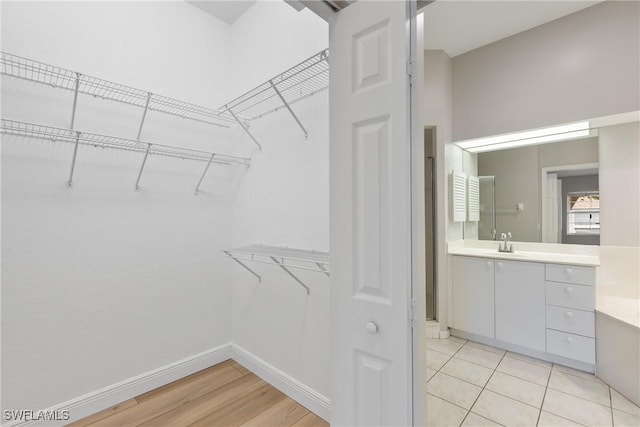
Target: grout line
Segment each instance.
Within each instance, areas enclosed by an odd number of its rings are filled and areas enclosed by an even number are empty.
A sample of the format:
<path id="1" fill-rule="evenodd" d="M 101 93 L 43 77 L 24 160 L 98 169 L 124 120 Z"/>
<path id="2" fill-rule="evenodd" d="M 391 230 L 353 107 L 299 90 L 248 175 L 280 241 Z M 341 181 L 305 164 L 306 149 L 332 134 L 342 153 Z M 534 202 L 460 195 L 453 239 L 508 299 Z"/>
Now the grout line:
<path id="1" fill-rule="evenodd" d="M 475 341 L 467 340 L 460 348 L 451 355 L 444 353 L 435 349 L 428 349 L 447 356 L 447 360 L 439 369 L 435 370 L 434 376 L 438 373 L 445 375 L 474 386 L 481 387 L 477 384 L 457 377 L 441 370 L 454 358 L 492 371 L 491 375 L 482 387 L 480 392 L 469 409 L 464 408 L 457 404 L 432 393 L 427 393 L 457 407 L 466 410 L 466 414 L 461 423 L 465 422 L 478 400 L 480 396 L 485 390 L 489 390 L 493 393 L 534 408 L 539 410 L 536 425 L 540 422 L 541 415 L 545 401 L 547 392 L 550 388 L 564 394 L 606 407 L 601 403 L 561 390 L 557 390 L 553 387 L 549 387 L 551 374 L 555 371 L 591 382 L 601 382 L 589 379 L 579 375 L 574 375 L 570 372 L 559 371 L 556 367 L 558 365 L 552 362 L 550 367 L 509 356 L 507 351 L 504 352 L 495 368 L 491 368 L 456 356 L 467 345 L 470 347 L 490 353 L 500 354 L 474 345 Z M 488 389 L 487 386 L 495 374 L 497 372 L 534 385 L 542 386 L 542 385 L 506 372 L 498 371 L 498 367 L 506 357 L 540 368 L 545 368 L 549 370 L 542 400 L 539 408 L 530 404 L 501 393 Z M 611 419 L 613 426 L 613 408 L 611 387 L 604 383 L 608 388 Z M 567 419 L 568 421 L 575 422 Z M 484 418 L 488 417 L 480 416 Z"/>
<path id="2" fill-rule="evenodd" d="M 551 375 L 556 364 L 551 362 L 551 367 L 547 367 L 524 360 L 519 359 L 508 356 L 508 351 L 504 352 L 495 368 L 490 368 L 486 366 L 457 357 L 458 353 L 466 346 L 485 351 L 489 353 L 499 354 L 473 345 L 474 341 L 468 340 L 456 351 L 451 355 L 432 349 L 428 349 L 448 357 L 446 361 L 433 374 L 432 378 L 438 373 L 451 377 L 463 382 L 479 387 L 479 385 L 441 371 L 453 358 L 469 363 L 476 366 L 491 370 L 492 372 L 488 379 L 482 387 L 480 392 L 469 409 L 467 409 L 457 404 L 432 393 L 427 393 L 466 411 L 465 417 L 462 419 L 461 424 L 465 422 L 482 393 L 486 390 L 519 403 L 538 409 L 538 416 L 536 426 L 540 421 L 541 415 L 549 386 Z M 527 403 L 501 393 L 488 389 L 487 386 L 496 372 L 539 386 L 543 385 L 516 376 L 502 371 L 497 370 L 505 357 L 525 363 L 540 368 L 548 368 L 549 370 L 545 387 L 542 401 L 539 408 Z M 607 407 L 601 403 L 597 402 L 559 390 L 552 388 L 551 389 L 588 402 L 597 404 Z M 604 383 L 602 383 L 608 386 L 610 405 L 611 420 L 613 426 L 613 411 L 611 387 Z M 589 381 L 589 379 L 569 373 L 566 374 Z M 493 422 L 497 422 L 484 416 L 478 415 Z M 561 416 L 559 416 L 573 423 L 580 424 Z M 561 374 L 566 372 L 559 371 Z"/>
<path id="3" fill-rule="evenodd" d="M 609 396 L 611 412 L 611 425 L 613 426 L 615 425 L 614 422 L 613 408 L 612 401 L 612 395 L 611 388 L 610 386 L 608 387 L 609 391 Z"/>
<path id="4" fill-rule="evenodd" d="M 533 363 L 529 361 L 509 356 L 506 356 L 507 358 L 531 365 L 540 368 L 548 368 L 550 371 L 551 373 L 552 366 L 541 366 L 543 365 Z M 549 362 L 546 362 L 552 365 L 554 364 L 550 362 Z M 526 355 L 521 355 L 524 356 Z M 529 357 L 531 356 L 526 356 Z M 547 361 L 542 361 L 545 362 Z"/>
<path id="5" fill-rule="evenodd" d="M 438 371 L 437 373 L 453 378 L 459 381 L 464 382 L 473 386 L 482 388 L 483 387 L 477 384 L 473 383 L 472 383 L 468 381 L 454 376 L 445 372 L 442 372 Z M 435 374 L 434 375 L 435 377 Z"/>
<path id="6" fill-rule="evenodd" d="M 494 369 L 491 375 L 488 379 L 478 395 L 471 406 L 468 413 L 467 414 L 463 420 L 461 424 L 465 421 L 471 411 L 477 402 L 479 398 L 485 390 L 487 385 L 493 376 L 493 375 L 496 371 L 497 368 L 500 364 L 504 358 L 506 354 L 506 351 L 502 356 L 500 360 Z M 496 422 L 494 420 L 487 418 L 488 420 Z"/>
<path id="7" fill-rule="evenodd" d="M 567 395 L 576 398 L 583 400 L 590 403 L 594 403 L 604 407 L 606 408 L 608 407 L 604 404 L 600 402 L 581 396 L 579 396 L 570 392 L 553 387 L 550 387 L 548 384 L 547 387 L 553 390 Z M 610 389 L 610 385 L 609 387 L 606 383 L 605 385 Z M 608 408 L 613 409 L 611 405 Z M 609 397 L 610 395 L 611 394 L 609 390 Z M 610 403 L 611 404 L 611 400 Z"/>
<path id="8" fill-rule="evenodd" d="M 553 369 L 553 365 L 555 364 L 552 364 L 550 371 L 549 369 L 549 374 L 547 380 L 547 384 L 546 384 L 541 404 L 540 409 L 536 423 L 536 427 L 539 424 L 542 411 L 544 405 L 549 384 L 551 376 Z"/>
<path id="9" fill-rule="evenodd" d="M 614 391 L 620 395 L 624 399 L 629 403 L 636 407 L 636 408 L 640 409 L 640 407 L 633 402 L 632 402 L 623 395 L 622 395 L 610 386 L 609 386 L 611 402 L 611 406 L 612 410 L 614 409 L 612 403 L 612 396 Z M 628 414 L 633 415 L 637 417 L 639 416 L 637 412 L 636 411 L 632 412 L 619 408 L 614 408 L 617 410 L 626 414 Z"/>
<path id="10" fill-rule="evenodd" d="M 568 375 L 579 378 L 589 381 L 597 383 L 604 384 L 608 386 L 605 382 L 600 379 L 593 374 L 585 371 L 581 371 L 567 366 L 559 365 L 555 363 L 551 364 L 554 366 L 560 366 L 565 369 L 569 369 L 577 371 L 587 375 L 591 375 L 594 377 L 593 379 L 584 377 L 585 376 L 577 375 L 570 371 L 565 371 L 558 369 L 555 371 L 561 374 Z"/>
<path id="11" fill-rule="evenodd" d="M 463 418 L 459 425 L 460 426 L 462 426 L 466 420 L 468 416 L 471 412 L 471 409 L 469 409 Z M 472 406 L 473 408 L 473 405 Z"/>
<path id="12" fill-rule="evenodd" d="M 455 406 L 466 411 L 470 411 L 469 410 L 463 407 L 458 404 L 451 402 L 445 399 L 440 396 L 436 395 L 432 393 L 427 392 L 427 394 L 437 398 L 445 402 Z"/>

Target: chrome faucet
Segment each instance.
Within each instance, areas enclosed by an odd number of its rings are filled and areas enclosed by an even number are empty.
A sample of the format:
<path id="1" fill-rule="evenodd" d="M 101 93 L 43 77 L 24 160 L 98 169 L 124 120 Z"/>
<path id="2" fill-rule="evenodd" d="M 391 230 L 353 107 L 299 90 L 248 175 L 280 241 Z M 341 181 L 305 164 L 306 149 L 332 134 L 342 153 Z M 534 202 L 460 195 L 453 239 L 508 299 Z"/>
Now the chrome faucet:
<path id="1" fill-rule="evenodd" d="M 514 251 L 513 246 L 511 243 L 512 236 L 511 232 L 503 233 L 505 232 L 501 233 L 501 238 L 502 244 L 499 245 L 499 252 L 504 252 L 513 253 Z"/>

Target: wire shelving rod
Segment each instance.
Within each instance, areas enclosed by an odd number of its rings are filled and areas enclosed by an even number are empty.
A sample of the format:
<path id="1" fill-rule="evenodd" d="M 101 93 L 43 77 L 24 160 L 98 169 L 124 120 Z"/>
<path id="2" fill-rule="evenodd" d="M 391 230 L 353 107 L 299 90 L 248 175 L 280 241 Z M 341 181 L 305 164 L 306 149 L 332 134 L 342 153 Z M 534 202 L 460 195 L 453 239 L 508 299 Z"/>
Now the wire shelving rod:
<path id="1" fill-rule="evenodd" d="M 325 49 L 300 63 L 243 94 L 225 105 L 221 110 L 225 108 L 231 109 L 237 114 L 247 117 L 251 121 L 283 108 L 287 108 L 304 132 L 306 131 L 290 107 L 294 103 L 328 88 L 329 80 L 329 50 Z"/>
<path id="2" fill-rule="evenodd" d="M 128 86 L 96 77 L 76 72 L 63 68 L 0 51 L 0 58 L 1 74 L 54 87 L 75 91 L 83 94 L 136 106 L 144 109 L 143 120 L 147 110 L 160 112 L 221 127 L 229 128 L 235 124 L 235 120 L 224 110 L 219 110 L 190 103 Z M 139 133 L 142 127 L 141 123 Z"/>
<path id="3" fill-rule="evenodd" d="M 67 129 L 6 119 L 1 119 L 1 130 L 3 134 L 40 139 L 57 142 L 64 142 L 74 144 L 74 158 L 76 157 L 77 149 L 80 145 L 137 152 L 145 155 L 137 180 L 136 189 L 139 185 L 140 177 L 148 156 L 159 156 L 204 162 L 209 166 L 212 163 L 227 165 L 233 165 L 250 166 L 249 158 L 197 150 L 180 147 L 152 143 Z M 205 175 L 203 175 L 197 187 L 199 187 Z M 74 175 L 72 169 L 70 177 Z"/>

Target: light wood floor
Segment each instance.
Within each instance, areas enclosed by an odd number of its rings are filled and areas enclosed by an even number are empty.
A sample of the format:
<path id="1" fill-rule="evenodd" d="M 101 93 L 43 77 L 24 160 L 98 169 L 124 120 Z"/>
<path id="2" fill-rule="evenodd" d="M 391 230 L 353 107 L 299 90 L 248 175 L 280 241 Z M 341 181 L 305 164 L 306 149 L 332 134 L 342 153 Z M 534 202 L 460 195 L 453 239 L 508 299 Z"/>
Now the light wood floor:
<path id="1" fill-rule="evenodd" d="M 252 426 L 269 427 L 292 426 L 298 427 L 319 426 L 329 426 L 326 422 L 253 374 L 234 361 L 229 360 L 99 412 L 69 425 L 74 427 L 83 426 L 173 426 Z"/>

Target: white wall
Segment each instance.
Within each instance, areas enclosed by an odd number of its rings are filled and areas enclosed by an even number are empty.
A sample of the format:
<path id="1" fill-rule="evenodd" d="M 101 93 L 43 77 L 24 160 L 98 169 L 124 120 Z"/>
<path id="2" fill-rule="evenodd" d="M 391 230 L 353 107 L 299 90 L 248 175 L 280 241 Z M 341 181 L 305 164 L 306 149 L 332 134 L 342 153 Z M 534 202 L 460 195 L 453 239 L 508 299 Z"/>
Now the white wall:
<path id="1" fill-rule="evenodd" d="M 262 153 L 254 155 L 251 168 L 238 190 L 233 219 L 233 245 L 260 244 L 329 251 L 329 156 L 328 91 L 324 91 L 291 106 L 310 134 L 306 141 L 304 135 L 288 111 L 282 110 L 252 122 L 251 131 L 264 147 Z M 236 344 L 324 396 L 329 396 L 329 365 L 330 361 L 329 334 L 329 279 L 322 274 L 292 269 L 311 289 L 310 295 L 282 270 L 275 266 L 251 264 L 263 278 L 261 284 L 249 273 L 235 265 L 233 271 L 233 339 Z M 328 46 L 328 25 L 307 10 L 299 13 L 283 2 L 259 1 L 234 26 L 234 44 L 238 53 L 235 62 L 242 84 L 258 84 L 322 50 Z M 234 136 L 237 141 L 246 141 L 248 137 L 237 129 Z"/>
<path id="2" fill-rule="evenodd" d="M 301 62 L 316 53 L 328 48 L 328 24 L 306 8 L 299 12 L 283 1 L 259 0 L 232 25 L 232 41 L 233 45 L 232 68 L 235 72 L 233 88 L 238 94 L 247 91 L 268 79 Z"/>
<path id="3" fill-rule="evenodd" d="M 232 75 L 226 63 L 231 52 L 231 34 L 227 25 L 181 1 L 133 2 L 44 2 L 2 2 L 2 49 L 7 52 L 48 63 L 149 91 L 216 108 L 233 94 L 227 81 Z"/>
<path id="4" fill-rule="evenodd" d="M 458 140 L 540 127 L 637 110 L 639 110 L 640 76 L 640 3 L 633 1 L 606 1 L 570 15 L 453 58 L 453 139 Z"/>
<path id="5" fill-rule="evenodd" d="M 601 211 L 600 215 L 601 229 L 600 267 L 597 272 L 598 276 L 597 292 L 601 294 L 640 299 L 640 267 L 638 263 L 640 256 L 640 123 L 635 123 L 600 128 L 600 177 Z"/>
<path id="6" fill-rule="evenodd" d="M 65 188 L 73 146 L 3 135 L 2 154 L 2 409 L 44 409 L 231 341 L 230 265 L 217 254 L 230 244 L 231 203 L 235 184 L 244 172 L 244 168 L 212 167 L 198 197 L 192 193 L 205 164 L 173 159 L 150 158 L 141 181 L 142 191 L 132 191 L 142 158 L 140 154 L 80 147 L 73 189 Z M 2 50 L 194 102 L 215 106 L 226 98 L 228 69 L 219 65 L 227 59 L 229 32 L 223 25 L 183 2 L 133 3 L 90 2 L 56 3 L 2 2 Z M 71 108 L 71 93 L 3 77 L 2 117 L 68 127 Z M 135 138 L 142 110 L 80 96 L 76 124 L 79 129 Z M 227 150 L 226 134 L 206 125 L 192 125 L 151 112 L 142 137 L 183 146 Z"/>
<path id="7" fill-rule="evenodd" d="M 636 123 L 605 127 L 599 130 L 600 147 L 599 151 L 600 161 L 600 189 L 602 201 L 601 216 L 601 244 L 607 246 L 619 246 L 640 247 L 640 125 Z"/>

